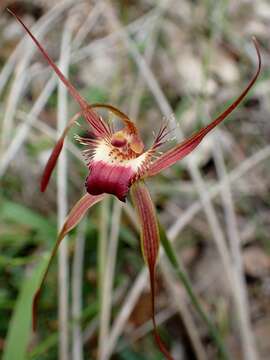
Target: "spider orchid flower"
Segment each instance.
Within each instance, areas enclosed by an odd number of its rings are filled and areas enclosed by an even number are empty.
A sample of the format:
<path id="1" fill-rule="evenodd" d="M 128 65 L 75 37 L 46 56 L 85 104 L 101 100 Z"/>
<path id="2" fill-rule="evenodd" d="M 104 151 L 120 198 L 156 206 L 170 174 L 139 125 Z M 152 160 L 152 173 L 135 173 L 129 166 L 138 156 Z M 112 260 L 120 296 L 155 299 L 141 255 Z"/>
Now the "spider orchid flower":
<path id="1" fill-rule="evenodd" d="M 190 137 L 161 155 L 157 151 L 164 142 L 169 132 L 166 125 L 161 127 L 158 134 L 151 147 L 146 150 L 137 128 L 127 115 L 111 105 L 99 104 L 89 105 L 85 99 L 81 96 L 52 60 L 42 46 L 18 16 L 10 11 L 17 19 L 32 39 L 49 64 L 67 88 L 80 107 L 80 111 L 70 120 L 62 135 L 55 146 L 45 168 L 41 181 L 41 192 L 45 191 L 62 148 L 64 141 L 69 129 L 75 124 L 77 119 L 82 116 L 90 128 L 89 135 L 84 138 L 77 136 L 77 140 L 86 147 L 84 154 L 89 172 L 85 185 L 86 189 L 85 195 L 78 201 L 70 212 L 59 234 L 55 245 L 53 249 L 45 272 L 39 288 L 36 293 L 33 302 L 33 325 L 35 329 L 37 318 L 36 313 L 40 292 L 53 258 L 61 242 L 67 233 L 77 225 L 86 213 L 88 209 L 105 198 L 109 194 L 115 195 L 120 201 L 125 201 L 130 189 L 132 201 L 137 212 L 141 228 L 141 241 L 143 256 L 149 271 L 152 305 L 152 317 L 155 339 L 160 350 L 167 359 L 173 359 L 159 336 L 155 319 L 155 271 L 159 248 L 159 234 L 155 208 L 143 179 L 156 175 L 185 157 L 196 148 L 205 136 L 225 119 L 240 103 L 254 84 L 260 72 L 261 66 L 261 58 L 256 38 L 253 39 L 258 59 L 258 66 L 255 74 L 245 89 L 235 101 L 221 114 L 214 120 Z M 97 112 L 97 108 L 104 108 L 115 114 L 123 124 L 122 130 L 114 131 L 110 125 L 105 122 Z"/>

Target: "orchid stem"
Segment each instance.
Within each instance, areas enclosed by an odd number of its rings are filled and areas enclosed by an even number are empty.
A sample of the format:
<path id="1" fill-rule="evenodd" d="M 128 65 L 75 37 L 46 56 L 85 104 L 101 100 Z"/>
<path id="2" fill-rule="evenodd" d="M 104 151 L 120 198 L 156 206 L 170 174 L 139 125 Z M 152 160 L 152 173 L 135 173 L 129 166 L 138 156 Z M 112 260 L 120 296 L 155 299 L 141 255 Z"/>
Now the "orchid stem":
<path id="1" fill-rule="evenodd" d="M 191 302 L 201 318 L 207 326 L 210 334 L 219 352 L 220 359 L 225 360 L 229 360 L 230 358 L 227 351 L 225 347 L 221 336 L 218 330 L 207 315 L 201 305 L 197 297 L 192 288 L 192 286 L 187 275 L 183 270 L 175 254 L 175 252 L 168 238 L 164 229 L 160 223 L 159 224 L 160 240 L 165 253 L 171 265 L 176 272 L 177 277 L 180 279 L 189 297 Z"/>

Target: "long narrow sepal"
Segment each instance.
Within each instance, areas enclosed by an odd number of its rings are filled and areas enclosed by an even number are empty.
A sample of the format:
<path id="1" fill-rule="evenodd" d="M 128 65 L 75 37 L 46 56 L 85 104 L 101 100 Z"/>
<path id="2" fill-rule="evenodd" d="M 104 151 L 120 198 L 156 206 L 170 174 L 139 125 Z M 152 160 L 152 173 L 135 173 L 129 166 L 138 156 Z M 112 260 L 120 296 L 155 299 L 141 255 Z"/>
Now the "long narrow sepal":
<path id="1" fill-rule="evenodd" d="M 134 123 L 135 122 L 132 122 L 128 116 L 120 110 L 114 106 L 110 104 L 94 103 L 90 105 L 93 108 L 102 108 L 106 109 L 110 111 L 120 118 L 124 123 L 126 125 L 131 129 L 134 131 L 137 131 L 137 129 Z"/>
<path id="2" fill-rule="evenodd" d="M 48 263 L 44 273 L 40 284 L 34 296 L 32 306 L 32 323 L 33 329 L 35 332 L 37 325 L 37 309 L 41 291 L 43 286 L 51 264 L 61 242 L 64 238 L 81 220 L 86 213 L 88 209 L 98 202 L 102 200 L 106 196 L 105 194 L 96 196 L 93 196 L 87 193 L 78 201 L 72 209 L 67 217 L 65 222 L 58 236 L 55 244 L 50 255 Z"/>
<path id="3" fill-rule="evenodd" d="M 158 332 L 155 317 L 155 270 L 159 247 L 159 232 L 155 209 L 148 190 L 145 184 L 141 181 L 135 183 L 131 188 L 132 199 L 138 216 L 141 228 L 141 245 L 144 259 L 148 267 L 151 287 L 152 316 L 155 340 L 160 350 L 168 360 L 172 360 L 173 359 L 169 352 L 166 348 Z"/>
<path id="4" fill-rule="evenodd" d="M 84 116 L 87 122 L 91 125 L 96 136 L 106 136 L 110 135 L 110 130 L 108 126 L 104 122 L 100 116 L 95 112 L 87 102 L 79 93 L 71 83 L 64 75 L 54 62 L 40 43 L 28 28 L 18 16 L 14 12 L 9 9 L 6 10 L 15 17 L 25 30 L 31 38 L 38 48 L 41 53 L 48 63 L 51 68 L 52 68 L 59 78 L 67 88 L 72 96 L 77 102 L 80 106 Z"/>
<path id="5" fill-rule="evenodd" d="M 206 135 L 219 124 L 227 118 L 232 112 L 240 103 L 247 94 L 252 87 L 256 81 L 260 72 L 261 68 L 261 57 L 257 40 L 253 37 L 253 43 L 254 43 L 258 59 L 258 66 L 255 74 L 245 89 L 240 95 L 227 109 L 208 125 L 193 135 L 188 139 L 166 152 L 151 164 L 147 173 L 146 176 L 152 176 L 169 167 L 178 161 L 182 159 L 195 149 Z"/>
<path id="6" fill-rule="evenodd" d="M 48 160 L 42 175 L 41 179 L 40 188 L 41 192 L 45 191 L 50 180 L 50 178 L 54 169 L 63 147 L 65 138 L 69 130 L 74 124 L 78 118 L 82 115 L 82 112 L 79 112 L 72 117 L 68 123 L 61 136 L 54 147 L 54 148 Z"/>

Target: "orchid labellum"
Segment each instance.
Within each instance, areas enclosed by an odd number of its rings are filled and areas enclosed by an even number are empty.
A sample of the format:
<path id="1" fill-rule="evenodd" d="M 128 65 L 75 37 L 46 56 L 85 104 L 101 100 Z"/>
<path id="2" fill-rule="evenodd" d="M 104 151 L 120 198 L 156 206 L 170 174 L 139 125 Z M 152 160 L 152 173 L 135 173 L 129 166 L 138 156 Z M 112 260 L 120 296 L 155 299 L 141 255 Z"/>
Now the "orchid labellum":
<path id="1" fill-rule="evenodd" d="M 85 183 L 86 193 L 75 205 L 69 214 L 58 237 L 54 247 L 46 270 L 39 288 L 36 293 L 33 303 L 33 324 L 36 328 L 36 312 L 39 295 L 50 265 L 60 243 L 67 233 L 76 226 L 86 213 L 89 208 L 103 199 L 109 194 L 115 195 L 121 201 L 125 201 L 130 189 L 131 195 L 141 226 L 141 237 L 143 256 L 148 267 L 151 287 L 152 311 L 152 316 L 155 338 L 160 350 L 167 359 L 172 359 L 158 333 L 155 318 L 155 271 L 159 248 L 159 233 L 155 209 L 148 190 L 144 182 L 145 179 L 157 174 L 182 159 L 195 149 L 206 135 L 226 118 L 239 104 L 254 84 L 259 74 L 261 67 L 261 59 L 256 39 L 253 39 L 258 59 L 258 65 L 257 70 L 251 81 L 240 95 L 221 115 L 190 137 L 161 155 L 157 151 L 164 142 L 168 132 L 166 126 L 162 126 L 152 146 L 146 150 L 137 128 L 127 115 L 111 105 L 97 104 L 89 105 L 58 68 L 38 41 L 30 31 L 16 15 L 10 11 L 16 18 L 30 36 L 49 64 L 67 88 L 80 107 L 80 111 L 69 121 L 67 126 L 54 148 L 45 168 L 41 182 L 41 192 L 45 191 L 58 158 L 68 131 L 81 115 L 89 127 L 89 135 L 83 138 L 78 136 L 77 140 L 87 148 L 84 152 L 89 173 Z M 112 127 L 104 121 L 97 111 L 98 108 L 104 108 L 115 114 L 124 125 L 120 131 L 113 131 Z"/>

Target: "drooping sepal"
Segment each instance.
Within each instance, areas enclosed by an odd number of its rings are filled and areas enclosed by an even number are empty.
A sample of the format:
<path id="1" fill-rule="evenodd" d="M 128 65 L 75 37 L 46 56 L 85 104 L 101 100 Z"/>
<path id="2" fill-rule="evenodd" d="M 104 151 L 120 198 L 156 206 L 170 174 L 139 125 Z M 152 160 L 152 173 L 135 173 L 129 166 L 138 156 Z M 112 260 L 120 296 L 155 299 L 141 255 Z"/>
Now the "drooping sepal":
<path id="1" fill-rule="evenodd" d="M 61 243 L 64 238 L 81 220 L 86 213 L 89 208 L 95 204 L 103 199 L 106 195 L 92 196 L 87 193 L 78 201 L 72 209 L 67 217 L 65 222 L 58 236 L 55 244 L 50 255 L 48 263 L 44 273 L 40 284 L 34 296 L 32 306 L 32 327 L 35 332 L 37 325 L 37 311 L 40 294 L 51 264 L 56 253 Z"/>
<path id="2" fill-rule="evenodd" d="M 155 271 L 159 248 L 159 229 L 155 209 L 148 190 L 144 182 L 140 181 L 135 183 L 131 188 L 132 199 L 138 216 L 141 228 L 141 245 L 144 259 L 148 267 L 151 289 L 152 315 L 152 319 L 153 323 L 155 340 L 160 350 L 168 360 L 172 360 L 173 359 L 163 342 L 158 332 L 155 317 Z"/>
<path id="3" fill-rule="evenodd" d="M 61 136 L 54 147 L 52 152 L 48 160 L 42 175 L 41 179 L 40 188 L 41 192 L 44 192 L 46 189 L 50 180 L 52 173 L 56 165 L 56 163 L 59 157 L 63 147 L 65 138 L 70 128 L 73 126 L 77 119 L 81 116 L 81 112 L 79 112 L 73 116 L 68 123 Z"/>

